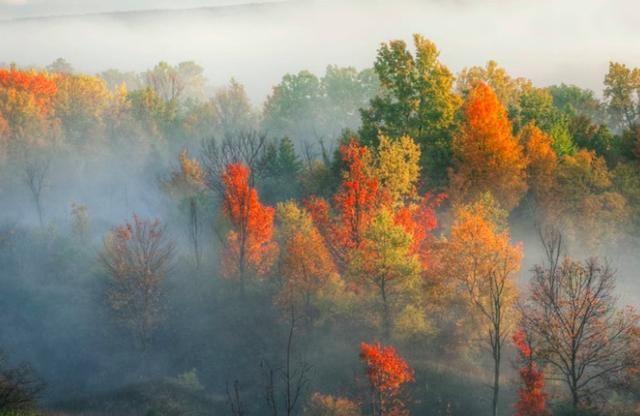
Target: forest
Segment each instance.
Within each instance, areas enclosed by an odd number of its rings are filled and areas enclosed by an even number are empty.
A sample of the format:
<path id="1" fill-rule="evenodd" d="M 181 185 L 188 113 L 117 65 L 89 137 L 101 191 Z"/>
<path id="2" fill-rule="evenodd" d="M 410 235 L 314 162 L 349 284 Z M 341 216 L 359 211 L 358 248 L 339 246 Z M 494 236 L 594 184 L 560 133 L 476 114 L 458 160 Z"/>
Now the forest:
<path id="1" fill-rule="evenodd" d="M 294 416 L 513 415 L 640 415 L 640 257 L 640 68 L 611 61 L 598 92 L 567 83 L 541 87 L 492 61 L 453 73 L 441 59 L 436 43 L 417 33 L 411 41 L 382 41 L 369 69 L 328 65 L 323 75 L 305 71 L 285 74 L 259 107 L 252 104 L 242 83 L 233 78 L 223 87 L 211 86 L 197 62 L 161 62 L 142 73 L 108 69 L 97 74 L 81 73 L 62 57 L 45 67 L 8 64 L 0 70 L 0 416 L 171 416 L 175 415 Z"/>

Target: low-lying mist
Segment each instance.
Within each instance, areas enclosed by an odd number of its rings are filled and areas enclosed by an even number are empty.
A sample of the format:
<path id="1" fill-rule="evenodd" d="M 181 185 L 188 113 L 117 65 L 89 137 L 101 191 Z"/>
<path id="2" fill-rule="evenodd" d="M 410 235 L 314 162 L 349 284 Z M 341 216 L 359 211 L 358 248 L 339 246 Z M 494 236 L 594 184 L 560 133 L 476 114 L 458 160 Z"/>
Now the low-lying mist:
<path id="1" fill-rule="evenodd" d="M 67 416 L 281 415 L 333 416 L 480 415 L 484 414 L 597 415 L 637 413 L 640 359 L 640 282 L 637 277 L 640 212 L 640 59 L 634 1 L 569 1 L 309 0 L 220 5 L 203 0 L 181 3 L 143 0 L 89 5 L 61 0 L 48 7 L 43 1 L 1 3 L 9 18 L 0 22 L 0 414 Z M 542 408 L 541 413 L 525 413 L 525 406 Z"/>
<path id="2" fill-rule="evenodd" d="M 514 74 L 532 79 L 538 85 L 550 85 L 569 80 L 577 85 L 599 91 L 608 61 L 640 62 L 635 40 L 640 34 L 633 19 L 633 0 L 541 2 L 487 0 L 478 2 L 425 0 L 365 1 L 302 0 L 230 7 L 172 11 L 128 12 L 86 16 L 0 21 L 0 39 L 11 40 L 0 44 L 0 55 L 8 63 L 43 66 L 62 56 L 82 72 L 97 73 L 109 68 L 140 71 L 162 60 L 173 62 L 193 60 L 206 68 L 206 75 L 213 85 L 224 85 L 232 76 L 245 84 L 252 100 L 258 105 L 283 74 L 306 69 L 320 74 L 328 63 L 361 68 L 369 66 L 380 43 L 390 39 L 409 39 L 413 33 L 422 33 L 437 43 L 443 51 L 442 60 L 453 70 L 494 59 Z"/>

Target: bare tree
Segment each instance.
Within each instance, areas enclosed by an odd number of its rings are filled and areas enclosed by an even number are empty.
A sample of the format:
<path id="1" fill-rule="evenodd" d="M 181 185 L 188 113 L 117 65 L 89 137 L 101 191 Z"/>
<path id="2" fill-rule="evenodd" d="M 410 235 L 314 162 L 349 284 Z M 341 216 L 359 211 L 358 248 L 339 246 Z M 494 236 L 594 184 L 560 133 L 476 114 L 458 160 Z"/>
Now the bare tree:
<path id="1" fill-rule="evenodd" d="M 31 368 L 26 363 L 14 368 L 7 368 L 5 355 L 0 350 L 0 413 L 15 411 L 27 410 L 33 407 L 37 398 L 44 389 L 44 385 L 34 374 Z"/>
<path id="2" fill-rule="evenodd" d="M 42 193 L 45 187 L 50 164 L 49 159 L 31 158 L 26 161 L 23 170 L 23 182 L 28 187 L 34 202 L 38 215 L 40 227 L 44 226 L 43 218 Z"/>
<path id="3" fill-rule="evenodd" d="M 235 380 L 233 384 L 233 392 L 230 390 L 228 382 L 226 386 L 227 402 L 230 408 L 231 414 L 233 416 L 244 416 L 245 414 L 240 396 L 239 389 L 239 381 Z"/>
<path id="4" fill-rule="evenodd" d="M 193 62 L 189 61 L 187 62 L 182 62 L 174 66 L 164 62 L 158 63 L 153 69 L 149 70 L 144 73 L 144 80 L 147 87 L 151 89 L 166 102 L 176 102 L 183 98 L 196 97 L 201 98 L 203 86 L 205 81 L 203 75 L 203 68 Z"/>
<path id="5" fill-rule="evenodd" d="M 104 246 L 99 257 L 103 267 L 111 276 L 111 284 L 107 291 L 107 299 L 110 306 L 119 319 L 132 333 L 135 346 L 145 351 L 150 344 L 153 332 L 161 322 L 162 302 L 162 280 L 170 269 L 174 254 L 175 245 L 165 237 L 165 231 L 158 220 L 152 221 L 144 220 L 134 215 L 132 222 L 117 227 L 104 239 Z"/>
<path id="6" fill-rule="evenodd" d="M 274 368 L 270 366 L 265 362 L 261 363 L 265 374 L 265 397 L 272 416 L 278 416 L 280 409 L 282 409 L 284 415 L 291 416 L 296 414 L 296 410 L 309 383 L 308 374 L 311 369 L 310 365 L 304 361 L 299 362 L 297 366 L 293 364 L 293 347 L 294 333 L 298 319 L 295 313 L 295 308 L 292 304 L 290 308 L 289 331 L 287 341 L 285 363 L 283 368 Z M 278 374 L 283 385 L 281 392 L 282 400 L 278 400 L 276 376 Z"/>
<path id="7" fill-rule="evenodd" d="M 225 190 L 220 180 L 221 174 L 229 164 L 241 162 L 251 169 L 251 181 L 250 185 L 254 187 L 256 177 L 261 177 L 265 171 L 265 165 L 266 135 L 253 131 L 247 131 L 234 134 L 227 134 L 220 140 L 214 137 L 204 141 L 202 144 L 201 155 L 201 163 L 205 173 L 206 181 L 208 187 L 222 195 Z"/>
<path id="8" fill-rule="evenodd" d="M 628 369 L 638 364 L 638 358 L 631 353 L 634 343 L 640 342 L 637 336 L 640 321 L 637 313 L 631 309 L 617 309 L 615 294 L 615 272 L 607 262 L 602 263 L 593 258 L 580 263 L 567 257 L 560 261 L 562 235 L 556 230 L 549 230 L 540 234 L 544 244 L 547 262 L 534 268 L 529 299 L 521 308 L 523 313 L 523 324 L 526 330 L 535 337 L 539 347 L 540 358 L 552 367 L 559 379 L 565 383 L 570 393 L 572 406 L 576 408 L 588 405 L 590 401 L 606 388 L 611 386 Z"/>
<path id="9" fill-rule="evenodd" d="M 161 179 L 161 186 L 168 194 L 179 201 L 182 208 L 186 205 L 187 214 L 189 222 L 188 233 L 193 249 L 197 270 L 200 271 L 201 267 L 201 254 L 200 239 L 202 232 L 202 215 L 200 211 L 203 209 L 201 201 L 204 199 L 204 191 L 206 190 L 204 173 L 200 165 L 197 160 L 189 158 L 186 150 L 183 150 L 180 154 L 179 160 L 180 164 L 179 168 L 172 172 L 168 179 Z"/>

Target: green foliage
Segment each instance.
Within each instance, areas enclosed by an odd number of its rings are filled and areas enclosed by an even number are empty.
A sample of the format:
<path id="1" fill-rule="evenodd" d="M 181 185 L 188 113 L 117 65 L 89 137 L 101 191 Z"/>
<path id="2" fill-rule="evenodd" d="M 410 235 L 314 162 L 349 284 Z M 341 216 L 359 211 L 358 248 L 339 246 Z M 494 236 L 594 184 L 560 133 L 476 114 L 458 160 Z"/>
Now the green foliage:
<path id="1" fill-rule="evenodd" d="M 461 104 L 461 99 L 453 91 L 454 77 L 446 66 L 438 60 L 439 52 L 434 43 L 417 34 L 414 35 L 415 55 L 412 55 L 404 41 L 393 41 L 380 47 L 374 67 L 380 81 L 380 93 L 370 101 L 370 108 L 362 110 L 362 126 L 360 132 L 361 144 L 377 147 L 380 134 L 392 138 L 411 137 L 421 146 L 423 171 L 431 184 L 442 185 L 446 180 L 446 171 L 451 159 L 451 139 L 456 123 L 456 113 Z"/>
<path id="2" fill-rule="evenodd" d="M 395 223 L 390 210 L 382 209 L 372 220 L 369 226 L 364 233 L 365 241 L 362 248 L 356 250 L 349 263 L 347 272 L 349 277 L 364 287 L 371 296 L 371 301 L 377 306 L 373 309 L 381 311 L 380 324 L 384 337 L 389 337 L 392 331 L 408 336 L 429 328 L 421 315 L 425 312 L 419 309 L 420 301 L 421 265 L 417 256 L 411 254 L 412 237 L 401 226 Z M 417 327 L 409 328 L 407 323 L 418 323 Z M 399 316 L 401 320 L 401 327 L 396 327 Z"/>
<path id="3" fill-rule="evenodd" d="M 614 189 L 619 193 L 625 197 L 632 212 L 632 221 L 636 229 L 636 232 L 640 231 L 640 170 L 636 165 L 629 163 L 619 163 L 613 171 L 613 179 Z"/>
<path id="4" fill-rule="evenodd" d="M 604 79 L 604 96 L 607 102 L 607 108 L 611 119 L 612 127 L 617 130 L 633 130 L 637 123 L 640 116 L 640 68 L 629 68 L 625 65 L 620 63 L 609 62 L 609 70 Z"/>
<path id="5" fill-rule="evenodd" d="M 607 120 L 603 116 L 604 106 L 591 90 L 581 88 L 574 85 L 568 85 L 563 83 L 549 87 L 549 91 L 553 99 L 553 103 L 556 108 L 563 113 L 571 117 L 585 117 L 595 123 L 602 123 Z"/>
<path id="6" fill-rule="evenodd" d="M 180 375 L 176 378 L 176 382 L 182 386 L 195 392 L 199 392 L 204 390 L 204 386 L 200 382 L 196 368 L 194 368 Z"/>
<path id="7" fill-rule="evenodd" d="M 215 401 L 208 397 L 200 390 L 194 390 L 191 385 L 184 385 L 181 381 L 165 380 L 166 381 L 151 382 L 129 385 L 112 392 L 97 395 L 85 400 L 77 400 L 61 403 L 56 410 L 60 410 L 71 415 L 90 414 L 102 415 L 106 408 L 110 413 L 124 416 L 138 416 L 143 415 L 166 416 L 180 416 L 184 415 L 203 416 L 214 414 L 222 414 L 228 409 L 222 400 Z"/>
<path id="8" fill-rule="evenodd" d="M 515 125 L 518 130 L 530 122 L 534 122 L 541 130 L 548 132 L 553 126 L 555 117 L 552 96 L 547 89 L 531 87 L 524 91 L 519 97 L 519 109 L 515 110 L 516 112 L 511 114 L 511 118 L 515 120 Z"/>
<path id="9" fill-rule="evenodd" d="M 324 97 L 321 110 L 324 114 L 325 122 L 333 126 L 333 136 L 345 129 L 356 129 L 360 124 L 360 116 L 359 109 L 367 106 L 370 99 L 376 95 L 379 89 L 378 79 L 374 70 L 370 68 L 359 71 L 352 67 L 340 67 L 331 65 L 326 68 L 325 76 L 320 80 Z"/>
<path id="10" fill-rule="evenodd" d="M 320 81 L 315 75 L 308 71 L 302 71 L 297 74 L 286 74 L 278 86 L 273 88 L 273 92 L 265 104 L 263 128 L 272 134 L 290 134 L 294 137 L 306 134 L 308 130 L 314 131 L 315 119 L 314 114 L 317 110 L 317 104 L 321 95 L 320 86 Z"/>
<path id="11" fill-rule="evenodd" d="M 576 147 L 572 139 L 567 121 L 563 116 L 553 121 L 549 129 L 549 133 L 552 138 L 552 147 L 558 156 L 572 155 L 577 151 Z"/>
<path id="12" fill-rule="evenodd" d="M 205 105 L 212 106 L 212 117 L 215 124 L 215 128 L 214 133 L 223 136 L 237 134 L 255 129 L 257 125 L 256 115 L 243 85 L 238 82 L 232 78 L 229 85 L 216 90 L 214 95 Z"/>
<path id="13" fill-rule="evenodd" d="M 59 57 L 54 61 L 51 64 L 47 65 L 47 70 L 50 72 L 64 74 L 69 74 L 75 72 L 71 64 L 63 58 Z"/>
<path id="14" fill-rule="evenodd" d="M 320 78 L 308 71 L 302 71 L 297 74 L 286 74 L 267 99 L 264 109 L 262 127 L 272 136 L 287 136 L 299 141 L 316 141 L 320 139 L 335 139 L 343 129 L 357 129 L 360 123 L 358 110 L 366 105 L 369 99 L 374 96 L 378 88 L 377 78 L 370 68 L 359 72 L 353 67 L 328 66 L 324 76 Z"/>
<path id="15" fill-rule="evenodd" d="M 601 416 L 601 413 L 593 409 L 575 409 L 569 406 L 562 404 L 555 409 L 553 414 L 559 416 Z"/>
<path id="16" fill-rule="evenodd" d="M 153 136 L 158 137 L 163 133 L 167 123 L 171 122 L 175 119 L 175 115 L 170 106 L 152 89 L 147 87 L 143 89 L 130 92 L 128 97 L 131 107 L 131 113 L 133 117 L 141 126 L 144 132 Z"/>
<path id="17" fill-rule="evenodd" d="M 108 70 L 101 72 L 98 76 L 106 81 L 107 85 L 110 90 L 114 91 L 118 88 L 124 85 L 128 90 L 136 90 L 142 88 L 142 80 L 140 75 L 134 72 L 123 72 L 117 69 L 108 69 Z"/>
<path id="18" fill-rule="evenodd" d="M 296 198 L 300 196 L 299 177 L 303 167 L 302 163 L 296 152 L 293 142 L 288 137 L 284 137 L 277 143 L 270 143 L 267 147 L 264 159 L 265 168 L 264 171 L 264 178 L 260 186 L 262 196 L 267 203 L 272 204 L 277 202 Z"/>
<path id="19" fill-rule="evenodd" d="M 620 156 L 616 138 L 611 133 L 606 125 L 593 123 L 587 116 L 579 115 L 571 118 L 568 126 L 570 134 L 577 147 L 595 151 L 597 154 L 606 158 L 610 165 L 614 165 L 619 160 Z"/>
<path id="20" fill-rule="evenodd" d="M 288 176 L 294 177 L 298 174 L 302 167 L 302 163 L 297 155 L 293 142 L 287 137 L 283 137 L 279 142 L 277 149 L 275 144 L 271 144 L 267 152 L 267 174 L 277 177 Z"/>

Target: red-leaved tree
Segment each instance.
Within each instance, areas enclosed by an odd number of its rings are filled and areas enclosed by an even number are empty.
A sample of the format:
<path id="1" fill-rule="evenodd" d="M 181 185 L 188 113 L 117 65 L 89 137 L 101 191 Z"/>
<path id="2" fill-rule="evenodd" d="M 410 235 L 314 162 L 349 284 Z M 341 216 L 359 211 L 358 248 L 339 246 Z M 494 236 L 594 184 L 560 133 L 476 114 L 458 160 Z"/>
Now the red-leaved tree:
<path id="1" fill-rule="evenodd" d="M 446 194 L 443 193 L 434 195 L 427 193 L 420 199 L 418 203 L 404 206 L 398 209 L 395 214 L 395 223 L 402 226 L 406 232 L 410 234 L 412 238 L 411 252 L 419 257 L 424 271 L 428 268 L 431 262 L 431 250 L 434 237 L 432 233 L 438 226 L 438 220 L 436 214 L 436 210 L 446 198 Z"/>
<path id="2" fill-rule="evenodd" d="M 362 342 L 360 349 L 360 358 L 364 363 L 371 394 L 370 398 L 371 414 L 375 416 L 399 416 L 408 415 L 406 399 L 403 395 L 403 385 L 414 381 L 414 374 L 402 357 L 398 355 L 394 347 L 390 346 L 383 346 L 379 343 L 369 344 Z"/>
<path id="3" fill-rule="evenodd" d="M 222 181 L 224 185 L 224 213 L 232 228 L 227 234 L 225 251 L 222 256 L 223 266 L 223 273 L 225 277 L 239 279 L 242 293 L 244 293 L 245 280 L 249 275 L 262 276 L 269 270 L 277 255 L 277 245 L 272 239 L 274 215 L 274 208 L 263 205 L 260 201 L 256 189 L 250 186 L 250 169 L 242 163 L 234 163 L 228 165 L 222 175 Z"/>
<path id="4" fill-rule="evenodd" d="M 521 366 L 519 370 L 519 374 L 522 384 L 518 392 L 518 400 L 515 406 L 516 410 L 515 416 L 547 416 L 548 414 L 545 408 L 546 395 L 543 390 L 544 388 L 544 374 L 538 369 L 534 360 L 532 343 L 530 338 L 523 329 L 519 329 L 512 339 L 519 352 Z"/>
<path id="5" fill-rule="evenodd" d="M 377 180 L 372 173 L 371 166 L 372 155 L 369 149 L 353 140 L 347 145 L 342 145 L 339 150 L 346 168 L 343 172 L 343 178 L 340 188 L 333 198 L 334 206 L 333 214 L 327 200 L 314 197 L 307 200 L 305 204 L 318 228 L 324 237 L 337 265 L 344 266 L 348 261 L 349 252 L 361 244 L 364 232 L 370 221 L 385 200 L 384 193 Z"/>

